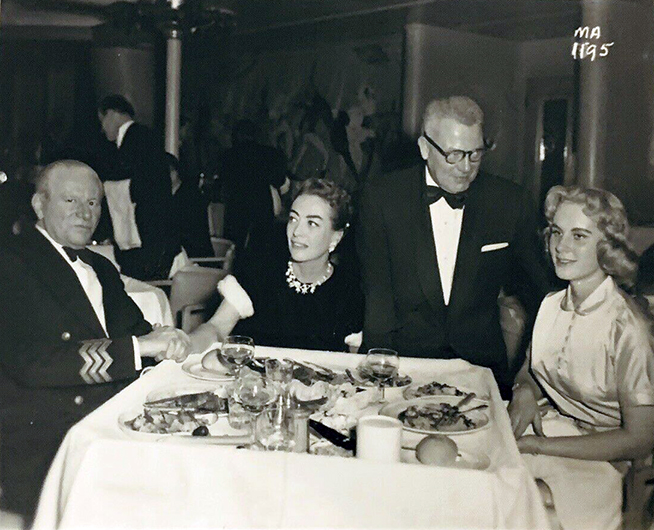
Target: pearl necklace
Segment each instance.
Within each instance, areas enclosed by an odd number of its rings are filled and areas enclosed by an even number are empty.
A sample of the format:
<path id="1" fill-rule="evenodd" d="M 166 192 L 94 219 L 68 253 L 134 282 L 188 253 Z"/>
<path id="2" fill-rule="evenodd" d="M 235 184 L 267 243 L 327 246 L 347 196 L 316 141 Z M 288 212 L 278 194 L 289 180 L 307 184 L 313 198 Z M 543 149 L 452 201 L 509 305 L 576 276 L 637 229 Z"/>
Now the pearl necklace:
<path id="1" fill-rule="evenodd" d="M 289 261 L 286 273 L 286 281 L 289 287 L 294 289 L 299 294 L 313 294 L 318 286 L 322 285 L 331 275 L 333 271 L 333 266 L 329 261 L 327 265 L 327 270 L 324 276 L 315 282 L 307 283 L 300 281 L 296 276 L 293 270 L 292 261 Z"/>

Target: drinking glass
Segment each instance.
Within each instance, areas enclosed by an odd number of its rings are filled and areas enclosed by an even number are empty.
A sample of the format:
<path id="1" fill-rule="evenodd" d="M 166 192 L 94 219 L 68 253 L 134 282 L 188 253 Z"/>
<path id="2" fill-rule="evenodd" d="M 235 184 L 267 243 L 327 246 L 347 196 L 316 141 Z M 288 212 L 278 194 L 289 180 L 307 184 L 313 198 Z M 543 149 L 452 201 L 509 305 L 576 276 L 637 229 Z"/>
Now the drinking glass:
<path id="1" fill-rule="evenodd" d="M 373 382 L 376 382 L 381 394 L 380 403 L 385 402 L 384 383 L 389 381 L 398 373 L 399 365 L 399 357 L 397 352 L 393 350 L 384 348 L 371 348 L 368 352 L 365 358 L 359 366 L 358 370 L 361 375 Z"/>
<path id="2" fill-rule="evenodd" d="M 220 357 L 224 364 L 234 373 L 238 374 L 241 367 L 254 358 L 254 341 L 251 337 L 236 335 L 232 335 L 224 338 L 220 351 Z"/>
<path id="3" fill-rule="evenodd" d="M 251 414 L 252 436 L 253 434 L 254 444 L 257 444 L 257 420 L 262 411 L 269 405 L 274 402 L 277 396 L 274 386 L 271 381 L 261 375 L 246 368 L 241 368 L 234 387 L 233 394 L 235 401 Z"/>

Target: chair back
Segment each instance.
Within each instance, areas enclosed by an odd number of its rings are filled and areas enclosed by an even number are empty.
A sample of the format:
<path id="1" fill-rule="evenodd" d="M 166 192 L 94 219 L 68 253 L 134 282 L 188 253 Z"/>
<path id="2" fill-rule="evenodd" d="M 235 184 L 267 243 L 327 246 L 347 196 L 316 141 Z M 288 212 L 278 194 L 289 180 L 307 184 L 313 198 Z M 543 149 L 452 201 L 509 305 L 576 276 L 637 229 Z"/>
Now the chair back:
<path id="1" fill-rule="evenodd" d="M 505 342 L 510 373 L 516 373 L 520 366 L 520 347 L 525 329 L 527 320 L 525 311 L 517 297 L 505 295 L 501 292 L 498 301 L 500 316 L 500 323 L 504 340 Z"/>
<path id="2" fill-rule="evenodd" d="M 211 237 L 222 237 L 223 235 L 225 207 L 223 203 L 212 202 L 208 204 L 207 214 L 208 212 L 209 232 Z"/>
<path id="3" fill-rule="evenodd" d="M 191 267 L 178 271 L 173 277 L 171 286 L 170 299 L 171 310 L 177 326 L 186 331 L 191 331 L 191 329 L 183 329 L 188 326 L 181 322 L 181 315 L 184 311 L 184 307 L 191 306 L 204 305 L 215 295 L 217 283 L 227 275 L 226 271 L 222 269 L 196 266 L 198 267 Z"/>
<path id="4" fill-rule="evenodd" d="M 227 239 L 211 236 L 211 242 L 215 257 L 218 258 L 218 261 L 222 261 L 221 268 L 229 273 L 231 273 L 235 256 L 235 244 L 231 241 Z"/>

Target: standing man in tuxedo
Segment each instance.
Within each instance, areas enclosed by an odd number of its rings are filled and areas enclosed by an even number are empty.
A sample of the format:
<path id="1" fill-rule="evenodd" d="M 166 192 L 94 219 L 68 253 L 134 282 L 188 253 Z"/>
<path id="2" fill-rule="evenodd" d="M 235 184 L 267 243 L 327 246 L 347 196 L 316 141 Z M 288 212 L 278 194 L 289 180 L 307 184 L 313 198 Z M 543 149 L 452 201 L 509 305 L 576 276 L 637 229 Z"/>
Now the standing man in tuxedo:
<path id="1" fill-rule="evenodd" d="M 183 331 L 168 327 L 152 328 L 125 290 L 117 270 L 110 261 L 86 248 L 98 224 L 103 190 L 101 181 L 90 167 L 80 162 L 65 159 L 46 166 L 38 180 L 31 204 L 39 221 L 7 242 L 0 252 L 0 418 L 2 444 L 0 462 L 5 508 L 30 518 L 36 505 L 42 481 L 61 441 L 70 427 L 120 390 L 138 375 L 142 367 L 142 357 L 182 361 L 189 354 L 190 340 Z"/>
<path id="2" fill-rule="evenodd" d="M 541 264 L 533 204 L 525 193 L 515 184 L 479 171 L 485 148 L 482 110 L 471 98 L 458 96 L 430 102 L 424 114 L 423 129 L 417 145 L 426 164 L 387 174 L 367 185 L 363 192 L 357 243 L 361 262 L 366 306 L 364 329 L 364 347 L 386 346 L 395 349 L 403 356 L 439 358 L 461 358 L 492 369 L 504 395 L 510 390 L 512 377 L 508 372 L 507 356 L 499 319 L 498 296 L 502 287 L 509 288 L 515 283 L 522 288 L 521 299 L 529 314 L 534 314 L 547 289 L 547 276 Z"/>
<path id="3" fill-rule="evenodd" d="M 173 205 L 169 166 L 164 151 L 154 133 L 145 126 L 134 121 L 134 108 L 123 96 L 113 94 L 103 98 L 98 107 L 98 118 L 106 138 L 118 147 L 112 173 L 107 180 L 121 180 L 130 179 L 130 192 L 131 200 L 135 205 L 136 224 L 142 247 L 122 251 L 117 249 L 116 258 L 124 274 L 144 281 L 167 278 L 175 256 L 181 251 L 179 227 L 176 222 Z"/>

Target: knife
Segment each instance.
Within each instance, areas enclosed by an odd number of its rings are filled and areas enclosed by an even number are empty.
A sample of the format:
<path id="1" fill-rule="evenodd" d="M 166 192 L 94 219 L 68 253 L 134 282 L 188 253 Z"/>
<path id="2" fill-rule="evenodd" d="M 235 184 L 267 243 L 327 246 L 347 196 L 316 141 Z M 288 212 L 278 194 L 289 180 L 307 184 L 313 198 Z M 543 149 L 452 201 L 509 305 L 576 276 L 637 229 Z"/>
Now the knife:
<path id="1" fill-rule="evenodd" d="M 309 418 L 309 428 L 320 436 L 326 439 L 335 445 L 342 448 L 355 453 L 356 445 L 356 439 L 353 437 L 348 437 L 340 432 L 318 421 Z"/>

